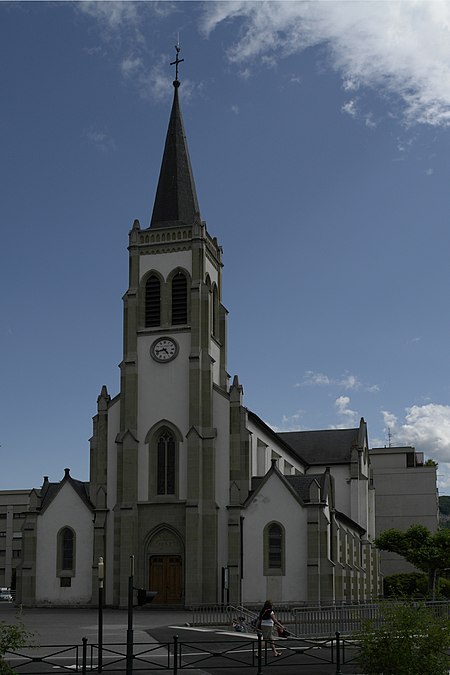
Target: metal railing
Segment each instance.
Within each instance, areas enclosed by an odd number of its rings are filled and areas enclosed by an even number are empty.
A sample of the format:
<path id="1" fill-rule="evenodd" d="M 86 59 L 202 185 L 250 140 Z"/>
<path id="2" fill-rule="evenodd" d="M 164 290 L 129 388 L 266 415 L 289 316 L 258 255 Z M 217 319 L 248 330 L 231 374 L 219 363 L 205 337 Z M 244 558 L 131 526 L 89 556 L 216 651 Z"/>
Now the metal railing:
<path id="1" fill-rule="evenodd" d="M 376 626 L 383 623 L 382 609 L 383 603 L 369 603 L 371 604 L 304 606 L 277 605 L 275 609 L 278 620 L 290 630 L 296 637 L 322 637 L 332 635 L 337 631 L 345 636 L 361 629 L 366 620 L 371 620 Z M 230 626 L 242 616 L 248 625 L 258 616 L 260 607 L 249 606 L 215 605 L 192 606 L 192 626 Z M 418 604 L 425 604 L 437 617 L 450 619 L 450 603 L 446 601 L 432 601 Z M 390 604 L 402 604 L 391 601 Z"/>
<path id="2" fill-rule="evenodd" d="M 102 644 L 102 658 L 99 660 L 99 644 L 90 643 L 84 637 L 81 645 L 55 645 L 23 648 L 19 650 L 7 652 L 3 660 L 19 675 L 54 675 L 55 669 L 69 671 L 86 675 L 93 672 L 115 674 L 126 672 L 146 673 L 164 671 L 177 675 L 182 670 L 234 668 L 241 670 L 249 670 L 256 675 L 263 675 L 263 670 L 274 663 L 275 658 L 260 634 L 254 636 L 242 635 L 234 637 L 217 634 L 213 639 L 181 640 L 175 635 L 169 643 L 134 643 L 133 648 L 131 672 L 127 670 L 127 644 Z M 277 649 L 282 653 L 276 660 L 277 666 L 293 666 L 331 664 L 330 672 L 340 674 L 340 654 L 343 648 L 343 642 L 338 635 L 320 641 L 291 639 L 277 641 Z"/>

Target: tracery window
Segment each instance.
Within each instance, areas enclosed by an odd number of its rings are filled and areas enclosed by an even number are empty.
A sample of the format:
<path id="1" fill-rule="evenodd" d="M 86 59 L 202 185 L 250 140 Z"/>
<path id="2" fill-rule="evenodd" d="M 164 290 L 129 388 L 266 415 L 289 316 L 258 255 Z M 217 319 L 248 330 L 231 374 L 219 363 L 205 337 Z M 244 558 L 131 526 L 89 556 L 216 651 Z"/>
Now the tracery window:
<path id="1" fill-rule="evenodd" d="M 164 431 L 159 437 L 157 447 L 157 494 L 162 495 L 166 494 L 171 495 L 175 494 L 176 461 L 175 440 L 173 436 L 169 431 Z"/>

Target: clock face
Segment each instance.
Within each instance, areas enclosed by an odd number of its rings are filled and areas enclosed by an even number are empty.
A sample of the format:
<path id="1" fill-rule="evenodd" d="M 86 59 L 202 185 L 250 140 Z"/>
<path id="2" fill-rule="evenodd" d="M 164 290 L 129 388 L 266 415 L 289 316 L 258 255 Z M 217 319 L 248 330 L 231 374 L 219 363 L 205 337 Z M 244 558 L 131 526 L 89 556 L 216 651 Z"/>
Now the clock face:
<path id="1" fill-rule="evenodd" d="M 178 345 L 175 340 L 169 337 L 163 337 L 156 340 L 152 345 L 150 349 L 150 353 L 153 359 L 157 360 L 156 361 L 164 363 L 173 360 L 177 356 L 178 352 Z"/>

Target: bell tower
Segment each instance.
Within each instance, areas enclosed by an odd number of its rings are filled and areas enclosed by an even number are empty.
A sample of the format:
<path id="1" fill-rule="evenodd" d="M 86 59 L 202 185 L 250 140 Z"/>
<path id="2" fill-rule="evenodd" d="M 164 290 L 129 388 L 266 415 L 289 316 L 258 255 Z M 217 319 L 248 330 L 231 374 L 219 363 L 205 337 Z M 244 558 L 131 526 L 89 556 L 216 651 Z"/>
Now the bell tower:
<path id="1" fill-rule="evenodd" d="M 108 433 L 92 440 L 93 456 L 102 456 L 103 462 L 93 462 L 92 484 L 106 483 L 107 503 L 106 547 L 113 561 L 113 577 L 110 590 L 110 602 L 117 606 L 126 606 L 130 555 L 135 556 L 135 584 L 159 592 L 154 602 L 161 604 L 187 604 L 217 602 L 220 598 L 220 575 L 227 558 L 227 520 L 229 461 L 229 402 L 226 363 L 226 311 L 221 302 L 222 288 L 221 249 L 216 239 L 210 236 L 201 218 L 179 101 L 178 58 L 179 50 L 177 46 L 173 101 L 150 225 L 144 230 L 136 219 L 129 234 L 129 285 L 124 297 L 123 357 L 120 366 L 120 394 L 108 402 Z M 98 534 L 95 552 L 102 551 Z"/>

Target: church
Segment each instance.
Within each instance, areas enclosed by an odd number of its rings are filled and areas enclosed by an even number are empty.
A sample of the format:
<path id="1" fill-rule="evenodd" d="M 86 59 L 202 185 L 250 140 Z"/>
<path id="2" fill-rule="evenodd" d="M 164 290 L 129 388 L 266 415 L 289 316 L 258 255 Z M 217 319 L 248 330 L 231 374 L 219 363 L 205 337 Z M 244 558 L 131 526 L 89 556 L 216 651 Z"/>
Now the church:
<path id="1" fill-rule="evenodd" d="M 106 605 L 126 608 L 131 555 L 134 559 L 134 586 L 157 592 L 154 605 L 187 607 L 202 604 L 252 605 L 270 597 L 275 604 L 304 603 L 362 602 L 381 594 L 378 553 L 373 544 L 375 533 L 375 496 L 372 483 L 366 423 L 362 418 L 358 428 L 277 433 L 244 405 L 242 385 L 236 375 L 231 379 L 227 371 L 227 310 L 222 303 L 223 266 L 221 246 L 201 218 L 180 106 L 180 84 L 177 74 L 158 184 L 150 224 L 143 228 L 136 219 L 129 233 L 129 285 L 123 298 L 123 354 L 120 366 L 120 392 L 113 396 L 103 386 L 98 397 L 90 448 L 90 477 L 87 483 L 72 477 L 68 468 L 59 483 L 45 482 L 32 493 L 22 529 L 22 559 L 17 568 L 17 601 L 25 606 L 88 606 L 97 604 L 98 560 L 104 558 Z"/>

